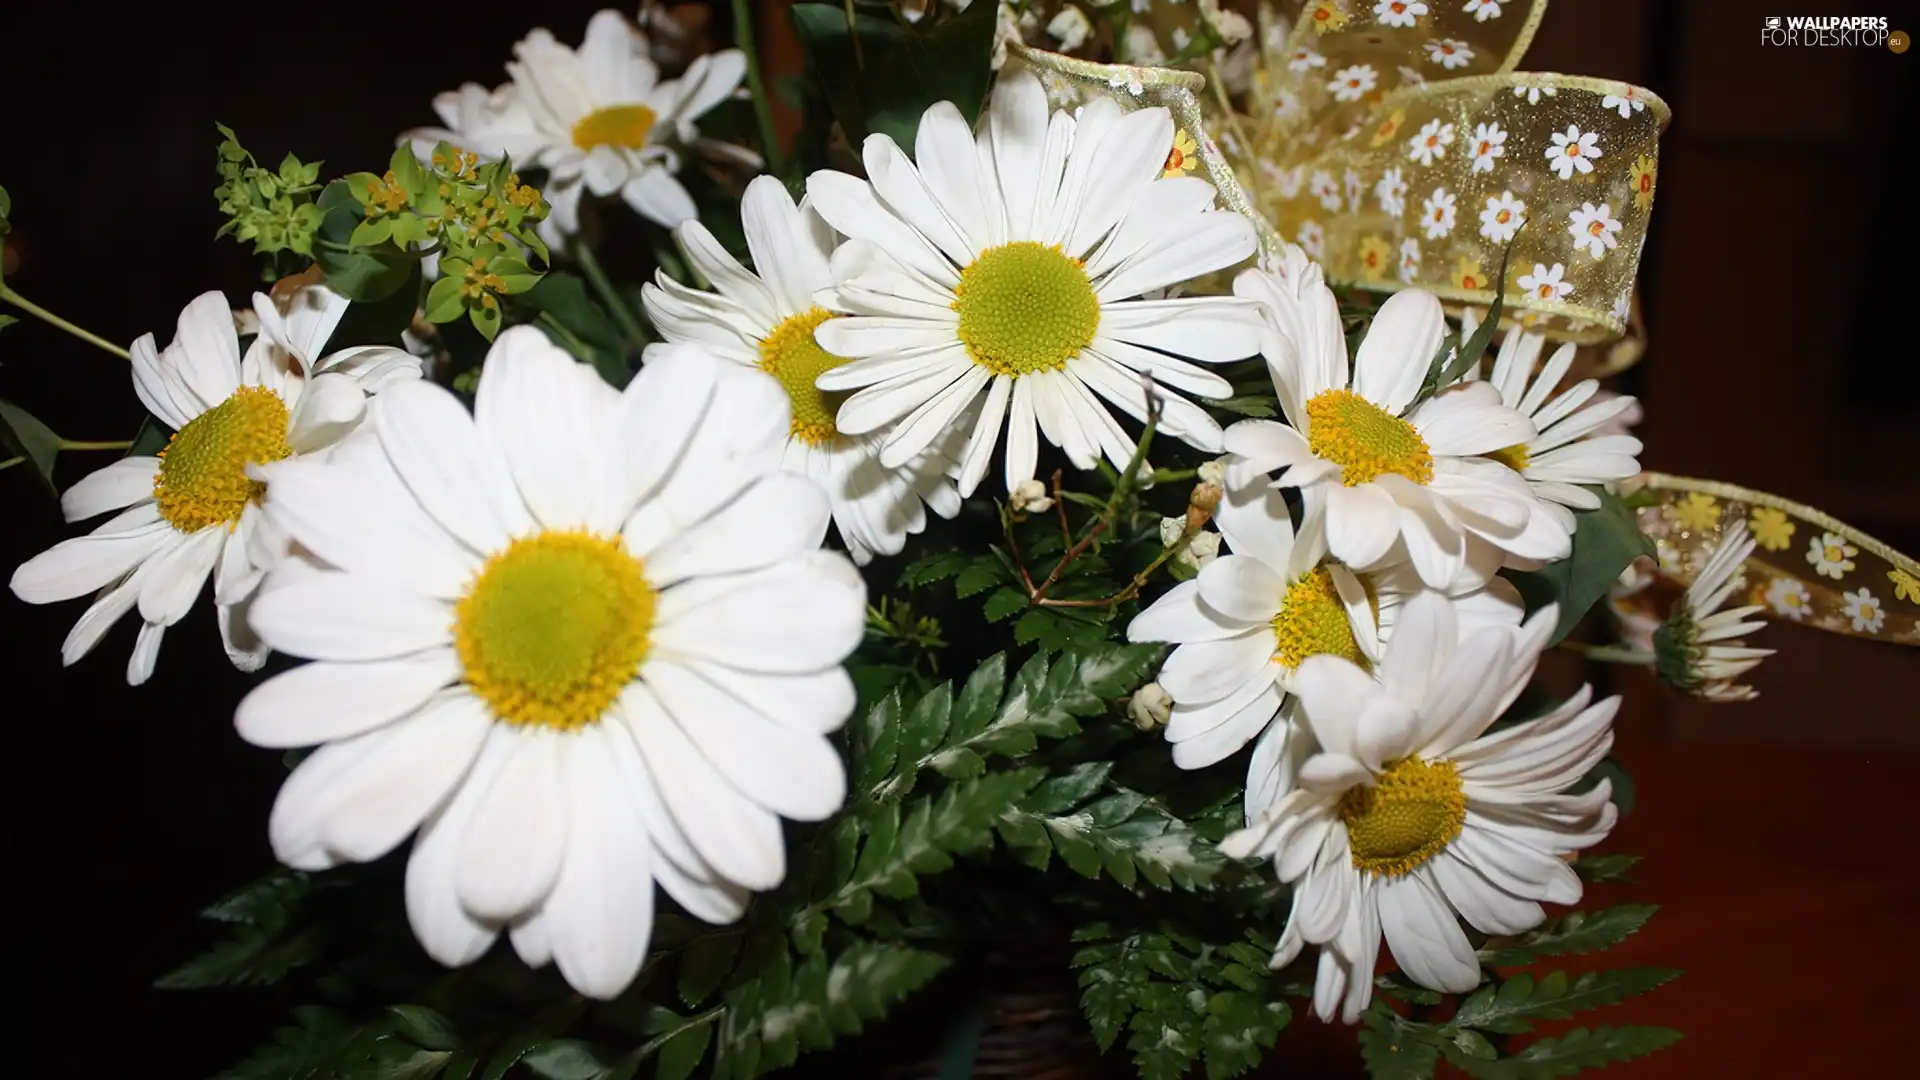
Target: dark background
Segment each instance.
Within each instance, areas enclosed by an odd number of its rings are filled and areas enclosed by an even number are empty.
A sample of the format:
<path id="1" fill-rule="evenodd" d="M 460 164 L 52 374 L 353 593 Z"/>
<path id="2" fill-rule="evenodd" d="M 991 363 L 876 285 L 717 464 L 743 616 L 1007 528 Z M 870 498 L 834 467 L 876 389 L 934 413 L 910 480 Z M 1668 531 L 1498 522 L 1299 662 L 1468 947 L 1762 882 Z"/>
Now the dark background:
<path id="1" fill-rule="evenodd" d="M 1920 51 L 1762 48 L 1762 5 L 1734 0 L 1559 0 L 1522 67 L 1623 78 L 1660 92 L 1676 115 L 1662 146 L 1659 203 L 1641 275 L 1651 355 L 1625 382 L 1647 402 L 1647 467 L 1744 483 L 1814 504 L 1908 552 L 1920 552 L 1920 384 L 1914 314 L 1920 283 L 1914 180 L 1920 173 Z M 1640 776 L 1641 806 L 1612 847 L 1654 854 L 1631 898 L 1669 907 L 1624 961 L 1694 967 L 1688 980 L 1600 1021 L 1663 1022 L 1690 1032 L 1687 1043 L 1623 1075 L 1872 1075 L 1897 1058 L 1854 1033 L 1911 1020 L 1920 1001 L 1898 970 L 1916 956 L 1912 914 L 1920 905 L 1906 794 L 1920 756 L 1916 652 L 1779 627 L 1765 635 L 1782 653 L 1757 671 L 1758 703 L 1709 709 L 1627 676 L 1621 753 Z M 0 20 L 0 181 L 13 193 L 17 264 L 8 281 L 29 297 L 118 343 L 153 330 L 164 345 L 180 307 L 210 287 L 243 305 L 258 264 L 237 244 L 213 241 L 216 119 L 271 168 L 286 151 L 327 162 L 323 177 L 383 164 L 400 129 L 432 121 L 431 96 L 468 79 L 494 84 L 530 17 L 575 41 L 598 3 L 552 0 L 543 4 L 99 7 L 18 5 Z M 83 603 L 34 608 L 0 596 L 5 679 L 7 867 L 14 897 L 8 970 L 31 1011 L 9 1011 L 9 1076 L 127 1075 L 120 1062 L 143 1060 L 142 1077 L 205 1076 L 233 1061 L 279 1020 L 279 1005 L 252 994 L 160 994 L 148 983 L 205 942 L 197 908 L 269 867 L 265 815 L 283 771 L 276 755 L 243 745 L 228 720 L 247 683 L 227 668 L 207 604 L 169 633 L 156 677 L 138 691 L 123 685 L 132 630 L 124 624 L 75 669 L 59 669 L 57 648 Z M 129 438 L 141 418 L 123 363 L 27 319 L 0 335 L 0 395 L 30 408 L 69 439 Z M 9 568 L 73 532 L 20 468 L 0 474 L 0 567 Z M 1778 14 L 1872 14 L 1920 33 L 1914 4 L 1803 1 Z M 778 3 L 759 3 L 768 67 L 798 67 Z M 61 487 L 106 462 L 102 454 L 63 457 Z M 105 1041 L 114 1067 L 89 1065 L 88 1045 Z M 724 3 L 712 27 L 727 36 Z"/>

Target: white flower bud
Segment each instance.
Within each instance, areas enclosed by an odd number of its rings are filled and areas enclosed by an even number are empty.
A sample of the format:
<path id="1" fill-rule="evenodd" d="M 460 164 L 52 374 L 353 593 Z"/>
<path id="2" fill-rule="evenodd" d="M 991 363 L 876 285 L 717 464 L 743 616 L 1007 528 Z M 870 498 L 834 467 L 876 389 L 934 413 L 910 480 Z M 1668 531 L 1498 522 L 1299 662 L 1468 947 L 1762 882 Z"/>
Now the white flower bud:
<path id="1" fill-rule="evenodd" d="M 1073 5 L 1065 5 L 1047 25 L 1047 34 L 1059 42 L 1061 51 L 1071 52 L 1083 45 L 1092 31 L 1091 22 L 1085 13 Z"/>
<path id="2" fill-rule="evenodd" d="M 1166 690 L 1158 682 L 1151 682 L 1143 686 L 1130 697 L 1127 707 L 1128 715 L 1137 728 L 1143 731 L 1152 731 L 1164 725 L 1168 720 L 1173 702 Z"/>
<path id="3" fill-rule="evenodd" d="M 1197 478 L 1201 483 L 1219 486 L 1224 486 L 1226 473 L 1226 458 L 1222 457 L 1202 464 L 1198 467 Z"/>
<path id="4" fill-rule="evenodd" d="M 1045 485 L 1037 479 L 1027 479 L 1016 484 L 1010 494 L 1009 502 L 1012 510 L 1019 513 L 1043 513 L 1053 507 L 1053 500 L 1047 493 Z"/>

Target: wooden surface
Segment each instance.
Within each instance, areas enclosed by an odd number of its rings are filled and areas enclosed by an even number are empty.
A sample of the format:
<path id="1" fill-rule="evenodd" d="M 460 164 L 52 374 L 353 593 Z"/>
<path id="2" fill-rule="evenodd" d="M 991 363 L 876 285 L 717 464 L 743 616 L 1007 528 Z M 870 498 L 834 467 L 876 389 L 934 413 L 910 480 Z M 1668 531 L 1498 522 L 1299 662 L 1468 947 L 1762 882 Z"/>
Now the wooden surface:
<path id="1" fill-rule="evenodd" d="M 1875 1077 L 1905 1075 L 1913 1054 L 1901 1032 L 1920 1017 L 1920 987 L 1910 974 L 1920 958 L 1920 871 L 1911 855 L 1909 798 L 1920 754 L 1714 744 L 1642 739 L 1622 744 L 1619 754 L 1638 784 L 1639 803 L 1602 850 L 1645 855 L 1634 883 L 1591 887 L 1584 907 L 1626 902 L 1658 903 L 1662 908 L 1645 930 L 1603 955 L 1567 958 L 1564 969 L 1663 965 L 1687 971 L 1677 982 L 1618 1006 L 1582 1015 L 1579 1025 L 1639 1023 L 1675 1027 L 1687 1037 L 1673 1049 L 1604 1072 L 1621 1080 L 1696 1080 L 1707 1077 Z M 1300 1016 L 1281 1042 L 1288 1053 L 1257 1074 L 1264 1077 L 1362 1078 L 1352 1032 Z M 1547 1035 L 1574 1024 L 1542 1025 Z"/>

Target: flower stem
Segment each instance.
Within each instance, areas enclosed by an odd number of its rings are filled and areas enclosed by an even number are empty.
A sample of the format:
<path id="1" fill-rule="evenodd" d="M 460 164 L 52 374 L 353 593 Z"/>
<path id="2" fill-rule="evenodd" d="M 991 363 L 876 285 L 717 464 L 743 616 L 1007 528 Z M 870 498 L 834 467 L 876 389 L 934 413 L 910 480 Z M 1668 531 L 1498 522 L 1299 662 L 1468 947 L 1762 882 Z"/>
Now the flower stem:
<path id="1" fill-rule="evenodd" d="M 593 356 L 592 350 L 575 335 L 549 311 L 541 311 L 537 321 L 543 326 L 551 330 L 562 339 L 563 346 L 578 359 L 585 361 Z"/>
<path id="2" fill-rule="evenodd" d="M 1655 661 L 1654 654 L 1618 646 L 1594 645 L 1580 642 L 1562 641 L 1561 647 L 1577 652 L 1592 660 L 1600 662 L 1644 666 L 1652 665 Z"/>
<path id="3" fill-rule="evenodd" d="M 0 472 L 17 465 L 19 465 L 27 460 L 25 456 L 21 455 L 10 458 L 0 462 Z"/>
<path id="4" fill-rule="evenodd" d="M 114 441 L 75 441 L 62 439 L 58 448 L 62 451 L 93 451 L 126 450 L 132 446 L 132 440 Z"/>
<path id="5" fill-rule="evenodd" d="M 64 319 L 33 303 L 6 285 L 0 283 L 0 302 L 7 303 L 83 341 L 87 342 L 124 360 L 131 360 L 130 353 L 125 349 Z"/>
<path id="6" fill-rule="evenodd" d="M 761 139 L 763 160 L 768 173 L 779 177 L 783 172 L 783 161 L 772 118 L 771 108 L 757 55 L 754 32 L 752 5 L 748 0 L 732 0 L 735 44 L 746 57 L 746 77 L 753 102 Z"/>
<path id="7" fill-rule="evenodd" d="M 619 294 L 601 266 L 589 245 L 577 239 L 570 249 L 583 274 L 598 294 L 634 348 L 642 348 L 652 340 L 626 301 Z"/>

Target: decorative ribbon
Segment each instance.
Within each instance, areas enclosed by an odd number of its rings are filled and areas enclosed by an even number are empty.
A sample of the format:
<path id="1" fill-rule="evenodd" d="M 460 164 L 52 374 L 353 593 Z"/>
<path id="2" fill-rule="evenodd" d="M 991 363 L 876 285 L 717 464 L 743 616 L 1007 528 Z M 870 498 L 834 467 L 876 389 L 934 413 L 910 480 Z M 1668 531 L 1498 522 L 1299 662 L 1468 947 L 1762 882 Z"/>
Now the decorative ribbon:
<path id="1" fill-rule="evenodd" d="M 1876 539 L 1820 511 L 1774 495 L 1711 480 L 1647 473 L 1622 488 L 1644 492 L 1637 524 L 1656 543 L 1661 574 L 1684 585 L 1696 575 L 1730 523 L 1745 519 L 1756 542 L 1756 550 L 1743 566 L 1744 582 L 1736 591 L 1747 604 L 1763 605 L 1768 617 L 1842 634 L 1907 645 L 1920 645 L 1920 564 Z"/>

